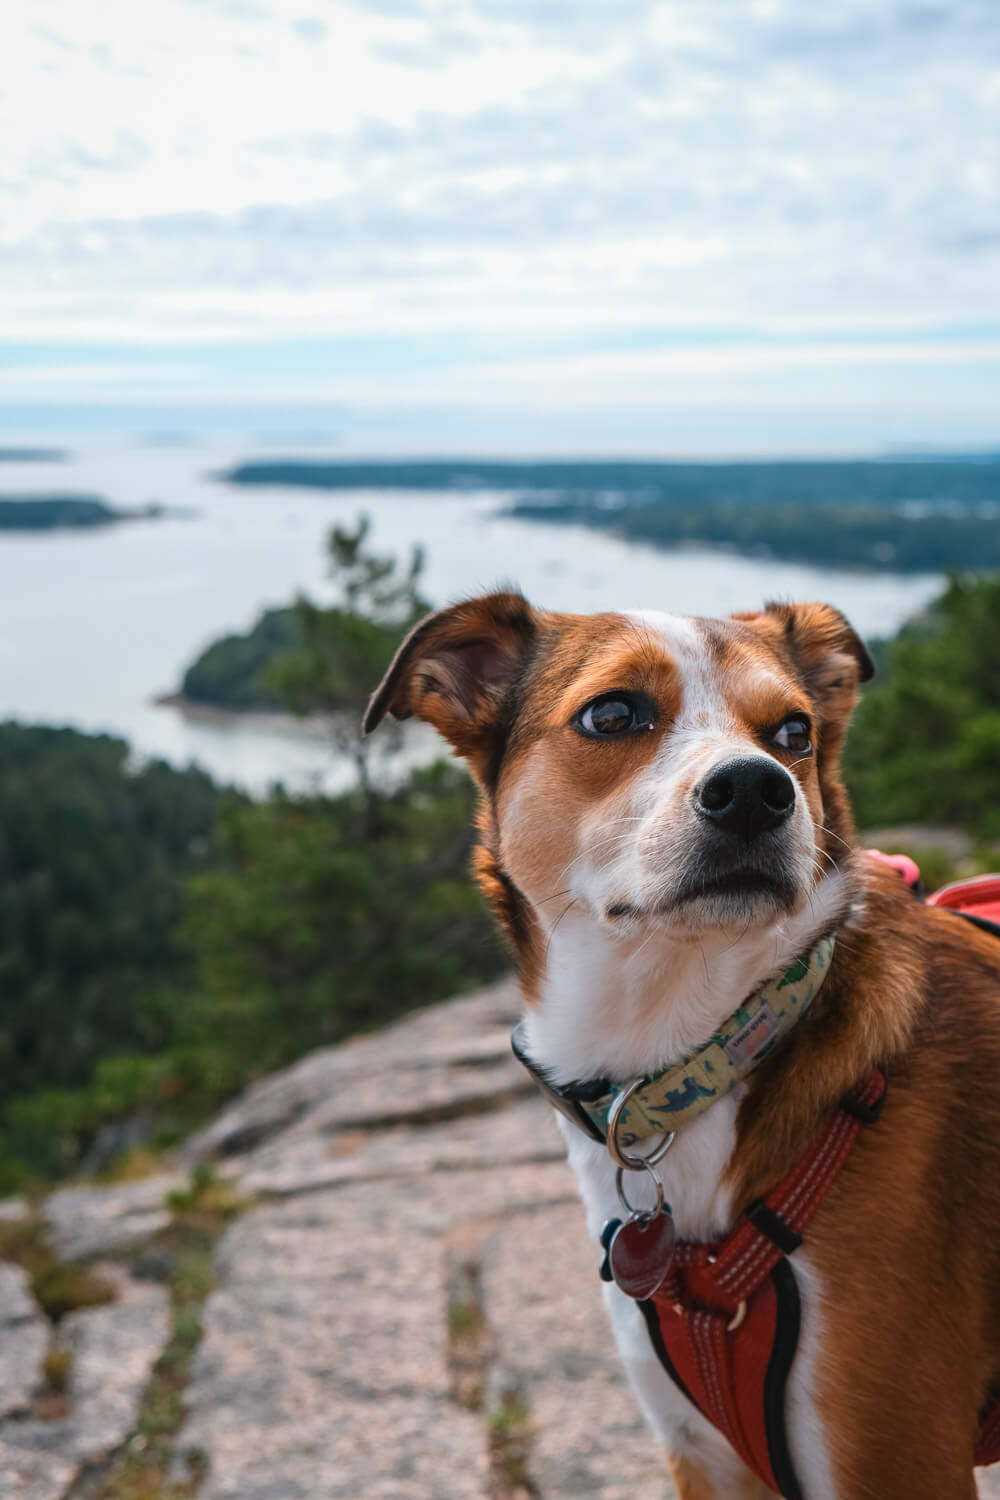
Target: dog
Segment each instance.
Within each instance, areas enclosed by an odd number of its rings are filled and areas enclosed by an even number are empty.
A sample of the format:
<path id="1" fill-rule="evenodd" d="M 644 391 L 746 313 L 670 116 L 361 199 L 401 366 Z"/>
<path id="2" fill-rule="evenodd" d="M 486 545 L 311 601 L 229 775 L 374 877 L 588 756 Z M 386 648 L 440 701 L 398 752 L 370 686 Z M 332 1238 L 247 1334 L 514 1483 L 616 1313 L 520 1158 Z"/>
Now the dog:
<path id="1" fill-rule="evenodd" d="M 498 591 L 432 614 L 410 633 L 370 702 L 364 726 L 370 732 L 385 715 L 429 721 L 468 764 L 481 792 L 477 877 L 515 951 L 526 1013 L 517 1050 L 555 1104 L 597 1249 L 605 1251 L 605 1297 L 618 1348 L 641 1408 L 665 1448 L 680 1500 L 760 1500 L 775 1493 L 815 1500 L 970 1500 L 1000 1377 L 1000 944 L 986 932 L 915 900 L 897 873 L 858 850 L 838 759 L 859 688 L 874 672 L 869 654 L 843 615 L 825 604 L 778 604 L 716 620 L 647 612 L 574 615 L 537 610 L 516 592 Z M 721 1257 L 738 1272 L 757 1256 L 769 1269 L 756 1289 L 709 1281 Z"/>

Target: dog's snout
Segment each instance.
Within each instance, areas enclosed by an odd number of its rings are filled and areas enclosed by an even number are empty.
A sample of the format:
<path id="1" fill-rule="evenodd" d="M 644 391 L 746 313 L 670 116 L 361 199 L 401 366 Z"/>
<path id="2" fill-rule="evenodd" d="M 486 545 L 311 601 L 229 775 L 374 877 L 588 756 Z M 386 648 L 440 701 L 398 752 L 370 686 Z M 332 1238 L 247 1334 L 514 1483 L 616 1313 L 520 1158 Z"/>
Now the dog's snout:
<path id="1" fill-rule="evenodd" d="M 745 756 L 730 759 L 715 766 L 695 790 L 694 807 L 697 814 L 725 831 L 749 840 L 780 825 L 791 815 L 795 799 L 794 781 L 775 761 L 759 756 Z"/>

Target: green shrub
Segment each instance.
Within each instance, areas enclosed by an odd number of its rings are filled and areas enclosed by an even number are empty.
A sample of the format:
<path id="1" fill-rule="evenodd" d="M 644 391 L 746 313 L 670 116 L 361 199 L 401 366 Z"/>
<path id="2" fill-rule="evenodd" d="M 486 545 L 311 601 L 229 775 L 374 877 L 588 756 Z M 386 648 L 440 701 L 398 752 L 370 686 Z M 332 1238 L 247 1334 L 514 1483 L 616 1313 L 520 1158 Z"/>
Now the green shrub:
<path id="1" fill-rule="evenodd" d="M 883 655 L 885 673 L 866 690 L 847 741 L 845 772 L 859 824 L 871 826 L 908 822 L 958 825 L 982 840 L 1000 838 L 1000 574 L 981 578 L 953 576 L 945 593 L 923 617 L 904 629 Z"/>

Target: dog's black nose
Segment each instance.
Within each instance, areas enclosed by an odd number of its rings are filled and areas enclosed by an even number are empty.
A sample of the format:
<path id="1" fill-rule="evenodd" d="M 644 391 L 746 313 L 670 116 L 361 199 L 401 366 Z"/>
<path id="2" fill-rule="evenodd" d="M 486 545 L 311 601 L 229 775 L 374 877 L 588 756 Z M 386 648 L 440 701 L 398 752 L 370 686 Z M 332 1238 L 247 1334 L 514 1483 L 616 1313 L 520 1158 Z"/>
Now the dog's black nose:
<path id="1" fill-rule="evenodd" d="M 789 774 L 773 760 L 758 756 L 735 757 L 716 765 L 694 792 L 694 806 L 697 814 L 724 830 L 749 840 L 762 833 L 777 827 L 791 815 L 795 799 L 795 785 Z"/>

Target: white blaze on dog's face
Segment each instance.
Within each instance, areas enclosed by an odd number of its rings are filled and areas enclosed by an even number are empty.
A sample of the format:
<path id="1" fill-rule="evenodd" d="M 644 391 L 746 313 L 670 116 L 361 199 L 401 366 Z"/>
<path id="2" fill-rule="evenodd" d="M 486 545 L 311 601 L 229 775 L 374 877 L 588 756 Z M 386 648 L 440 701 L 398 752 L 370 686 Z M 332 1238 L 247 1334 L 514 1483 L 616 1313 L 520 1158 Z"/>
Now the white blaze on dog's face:
<path id="1" fill-rule="evenodd" d="M 369 728 L 389 709 L 401 718 L 413 712 L 435 724 L 469 762 L 485 793 L 483 876 L 521 947 L 551 931 L 569 904 L 627 942 L 657 927 L 680 938 L 701 936 L 707 929 L 747 931 L 802 908 L 823 872 L 841 861 L 851 831 L 837 773 L 838 752 L 859 681 L 871 676 L 871 660 L 843 617 L 825 605 L 771 606 L 761 613 L 714 621 L 648 612 L 575 616 L 535 612 L 518 595 L 498 594 L 444 611 L 421 625 L 405 644 L 369 710 Z"/>
<path id="2" fill-rule="evenodd" d="M 547 727 L 498 786 L 496 803 L 501 863 L 551 926 L 569 898 L 587 907 L 597 920 L 623 933 L 654 923 L 681 935 L 715 927 L 764 923 L 802 903 L 822 868 L 815 837 L 823 819 L 812 745 L 813 708 L 800 683 L 748 632 L 724 632 L 704 622 L 646 612 L 606 626 L 584 676 L 572 679 L 551 706 Z"/>

